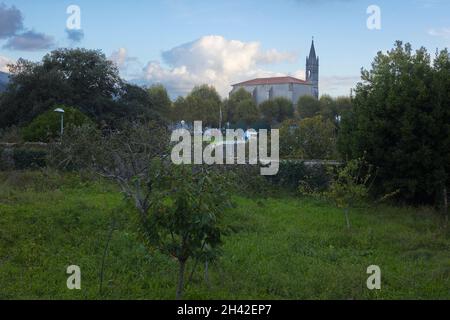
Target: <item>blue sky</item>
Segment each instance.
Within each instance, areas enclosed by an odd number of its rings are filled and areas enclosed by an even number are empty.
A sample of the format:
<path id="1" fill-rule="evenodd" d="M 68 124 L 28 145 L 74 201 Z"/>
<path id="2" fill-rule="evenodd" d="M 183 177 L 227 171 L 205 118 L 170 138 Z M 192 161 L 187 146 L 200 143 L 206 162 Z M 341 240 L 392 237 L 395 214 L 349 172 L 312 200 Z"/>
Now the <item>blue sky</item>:
<path id="1" fill-rule="evenodd" d="M 316 50 L 321 59 L 320 76 L 321 93 L 336 95 L 347 94 L 358 79 L 360 67 L 368 67 L 377 51 L 390 49 L 397 39 L 413 43 L 414 47 L 425 46 L 431 51 L 450 46 L 450 1 L 446 0 L 280 0 L 159 0 L 146 1 L 140 0 L 81 0 L 77 1 L 49 0 L 0 0 L 0 16 L 2 10 L 9 14 L 11 6 L 15 6 L 22 16 L 22 27 L 15 32 L 2 32 L 9 22 L 0 22 L 0 69 L 8 61 L 13 61 L 21 57 L 32 60 L 40 60 L 44 54 L 57 47 L 83 47 L 101 50 L 119 65 L 122 75 L 126 78 L 141 84 L 164 83 L 174 96 L 186 93 L 192 86 L 202 83 L 208 83 L 216 86 L 221 94 L 225 96 L 231 83 L 254 77 L 288 74 L 302 78 L 305 67 L 305 57 L 309 51 L 312 35 L 315 39 Z M 72 4 L 81 7 L 81 26 L 84 37 L 78 42 L 69 40 L 66 33 L 67 7 Z M 366 23 L 368 18 L 367 7 L 373 4 L 381 8 L 381 30 L 368 30 Z"/>

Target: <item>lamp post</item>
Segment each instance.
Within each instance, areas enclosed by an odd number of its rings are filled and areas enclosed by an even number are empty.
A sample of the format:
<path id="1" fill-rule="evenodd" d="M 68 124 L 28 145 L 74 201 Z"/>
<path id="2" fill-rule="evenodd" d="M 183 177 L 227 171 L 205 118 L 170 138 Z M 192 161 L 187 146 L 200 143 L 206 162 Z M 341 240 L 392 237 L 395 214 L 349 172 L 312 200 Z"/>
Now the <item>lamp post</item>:
<path id="1" fill-rule="evenodd" d="M 62 138 L 64 131 L 64 115 L 65 111 L 61 108 L 58 108 L 54 110 L 54 112 L 62 114 L 61 115 L 61 138 Z"/>

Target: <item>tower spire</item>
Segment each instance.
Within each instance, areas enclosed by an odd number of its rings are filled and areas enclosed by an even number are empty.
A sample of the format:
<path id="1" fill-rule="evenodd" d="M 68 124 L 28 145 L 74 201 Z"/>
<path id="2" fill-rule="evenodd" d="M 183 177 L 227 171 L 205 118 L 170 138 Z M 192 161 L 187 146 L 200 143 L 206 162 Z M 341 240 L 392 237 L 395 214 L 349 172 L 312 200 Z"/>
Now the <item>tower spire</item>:
<path id="1" fill-rule="evenodd" d="M 306 58 L 306 81 L 313 85 L 312 91 L 313 97 L 314 95 L 317 99 L 319 96 L 319 57 L 316 56 L 316 53 L 314 41 L 314 37 L 312 37 L 311 49 L 310 50 L 309 57 Z"/>

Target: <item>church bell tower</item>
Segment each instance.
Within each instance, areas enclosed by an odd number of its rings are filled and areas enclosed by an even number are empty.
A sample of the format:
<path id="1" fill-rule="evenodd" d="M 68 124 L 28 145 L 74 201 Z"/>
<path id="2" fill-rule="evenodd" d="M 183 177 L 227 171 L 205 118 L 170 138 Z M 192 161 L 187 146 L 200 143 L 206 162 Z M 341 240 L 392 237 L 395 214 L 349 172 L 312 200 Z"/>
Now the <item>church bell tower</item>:
<path id="1" fill-rule="evenodd" d="M 306 81 L 312 84 L 313 86 L 313 95 L 317 98 L 319 98 L 319 57 L 316 56 L 315 48 L 314 43 L 314 39 L 313 39 L 309 55 L 310 56 L 306 58 Z"/>

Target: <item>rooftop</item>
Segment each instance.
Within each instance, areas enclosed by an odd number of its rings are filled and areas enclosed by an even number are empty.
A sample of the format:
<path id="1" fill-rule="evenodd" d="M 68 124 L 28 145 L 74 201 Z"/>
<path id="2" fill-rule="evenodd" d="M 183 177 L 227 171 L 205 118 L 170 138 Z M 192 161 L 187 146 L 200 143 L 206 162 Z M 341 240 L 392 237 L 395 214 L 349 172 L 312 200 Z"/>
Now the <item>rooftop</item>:
<path id="1" fill-rule="evenodd" d="M 290 83 L 299 84 L 309 84 L 306 81 L 292 77 L 288 76 L 286 77 L 277 77 L 263 78 L 259 78 L 239 83 L 232 85 L 233 87 L 235 86 L 252 85 L 266 85 L 283 84 L 287 84 L 285 83 L 292 84 Z"/>

